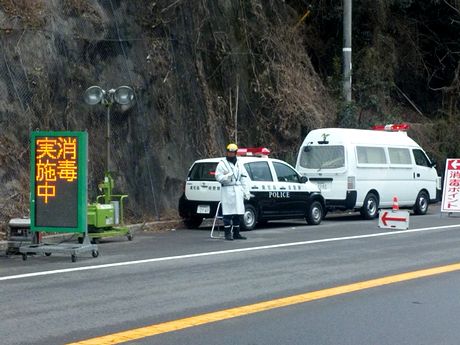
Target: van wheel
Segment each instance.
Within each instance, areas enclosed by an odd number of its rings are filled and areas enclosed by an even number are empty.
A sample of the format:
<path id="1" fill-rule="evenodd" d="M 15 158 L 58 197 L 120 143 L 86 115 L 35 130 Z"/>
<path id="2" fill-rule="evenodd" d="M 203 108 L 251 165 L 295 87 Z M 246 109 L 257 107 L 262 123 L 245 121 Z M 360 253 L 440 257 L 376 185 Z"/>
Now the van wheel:
<path id="1" fill-rule="evenodd" d="M 322 222 L 324 212 L 321 203 L 318 201 L 313 201 L 308 207 L 306 215 L 306 220 L 309 226 L 310 225 L 318 225 Z"/>
<path id="2" fill-rule="evenodd" d="M 194 229 L 198 228 L 201 224 L 203 220 L 202 218 L 192 217 L 193 218 L 188 218 L 183 220 L 184 225 L 189 229 Z"/>
<path id="3" fill-rule="evenodd" d="M 365 199 L 362 207 L 360 211 L 361 214 L 363 218 L 368 220 L 376 218 L 378 215 L 378 206 L 379 202 L 377 196 L 373 193 L 368 193 Z"/>
<path id="4" fill-rule="evenodd" d="M 429 198 L 428 194 L 424 191 L 420 191 L 416 199 L 416 201 L 413 209 L 415 214 L 418 215 L 423 215 L 427 213 L 429 202 Z"/>
<path id="5" fill-rule="evenodd" d="M 248 231 L 252 230 L 256 227 L 257 221 L 257 213 L 255 208 L 251 205 L 245 205 L 245 212 L 243 216 L 241 218 L 241 226 L 243 230 L 247 230 Z"/>

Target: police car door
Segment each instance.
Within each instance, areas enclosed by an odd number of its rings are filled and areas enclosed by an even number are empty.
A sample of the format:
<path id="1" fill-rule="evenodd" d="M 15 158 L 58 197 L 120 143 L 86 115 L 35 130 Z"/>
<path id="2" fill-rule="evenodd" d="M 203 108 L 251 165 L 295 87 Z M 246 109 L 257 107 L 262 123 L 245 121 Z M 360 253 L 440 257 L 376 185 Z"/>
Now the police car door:
<path id="1" fill-rule="evenodd" d="M 281 162 L 272 161 L 276 173 L 277 181 L 276 186 L 277 186 L 275 194 L 279 211 L 279 212 L 285 216 L 300 216 L 304 215 L 307 209 L 308 192 L 306 190 L 306 185 L 299 182 L 299 174 L 290 166 Z"/>
<path id="2" fill-rule="evenodd" d="M 277 209 L 276 204 L 276 199 L 268 197 L 270 192 L 274 191 L 274 180 L 268 163 L 265 159 L 260 161 L 255 161 L 244 164 L 246 170 L 251 180 L 248 184 L 250 191 L 250 193 L 255 196 L 249 200 L 259 210 L 259 214 L 262 218 L 265 216 L 269 216 L 275 214 Z"/>

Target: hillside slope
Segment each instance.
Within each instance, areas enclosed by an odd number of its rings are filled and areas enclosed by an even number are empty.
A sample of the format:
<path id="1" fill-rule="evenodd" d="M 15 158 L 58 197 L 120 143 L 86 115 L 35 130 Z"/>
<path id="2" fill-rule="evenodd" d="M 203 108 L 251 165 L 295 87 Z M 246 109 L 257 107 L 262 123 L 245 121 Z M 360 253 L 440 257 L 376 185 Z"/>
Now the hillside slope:
<path id="1" fill-rule="evenodd" d="M 97 193 L 96 188 L 104 173 L 105 110 L 103 106 L 89 106 L 83 103 L 83 92 L 93 84 L 108 89 L 128 84 L 135 89 L 135 103 L 127 107 L 113 106 L 112 111 L 112 160 L 117 190 L 129 194 L 128 213 L 132 221 L 170 216 L 176 207 L 188 168 L 195 159 L 220 154 L 226 142 L 234 140 L 236 122 L 238 144 L 245 146 L 268 146 L 276 156 L 292 161 L 300 141 L 310 129 L 333 124 L 336 116 L 335 104 L 314 69 L 306 52 L 302 27 L 296 26 L 299 16 L 295 9 L 283 1 L 270 0 L 230 1 L 217 0 L 187 1 L 56 0 L 18 1 L 0 0 L 0 31 L 2 47 L 0 62 L 0 221 L 4 226 L 9 218 L 27 215 L 29 198 L 29 135 L 32 130 L 87 130 L 89 134 L 89 198 L 93 201 Z"/>

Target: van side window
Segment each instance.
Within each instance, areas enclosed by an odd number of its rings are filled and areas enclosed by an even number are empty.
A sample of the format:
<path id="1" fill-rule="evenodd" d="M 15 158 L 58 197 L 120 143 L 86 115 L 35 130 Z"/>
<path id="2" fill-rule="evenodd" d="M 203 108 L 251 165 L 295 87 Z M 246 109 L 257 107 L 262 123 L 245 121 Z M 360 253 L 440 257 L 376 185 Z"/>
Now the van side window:
<path id="1" fill-rule="evenodd" d="M 268 162 L 251 162 L 253 163 L 248 163 L 244 164 L 245 168 L 248 173 L 251 180 L 254 181 L 273 181 L 273 178 L 269 167 Z"/>
<path id="2" fill-rule="evenodd" d="M 386 158 L 384 149 L 381 147 L 373 147 L 357 146 L 356 149 L 357 151 L 358 163 L 363 164 L 386 164 Z"/>
<path id="3" fill-rule="evenodd" d="M 392 164 L 405 164 L 409 165 L 412 164 L 409 149 L 403 148 L 388 148 L 390 160 L 391 165 Z"/>
<path id="4" fill-rule="evenodd" d="M 420 166 L 431 167 L 431 165 L 428 159 L 423 151 L 419 149 L 413 149 L 413 152 L 416 164 Z"/>
<path id="5" fill-rule="evenodd" d="M 293 169 L 286 165 L 278 162 L 273 162 L 273 165 L 278 178 L 278 181 L 285 182 L 294 182 L 299 183 L 299 178 L 297 172 Z"/>

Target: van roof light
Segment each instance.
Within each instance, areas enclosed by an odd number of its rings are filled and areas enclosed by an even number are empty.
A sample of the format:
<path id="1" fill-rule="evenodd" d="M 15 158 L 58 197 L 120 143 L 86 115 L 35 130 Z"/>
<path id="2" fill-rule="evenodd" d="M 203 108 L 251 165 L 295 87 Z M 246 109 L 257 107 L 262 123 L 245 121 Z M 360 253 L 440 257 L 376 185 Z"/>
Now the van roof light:
<path id="1" fill-rule="evenodd" d="M 264 147 L 257 147 L 255 148 L 239 148 L 237 151 L 237 155 L 240 156 L 267 156 L 270 154 L 270 150 Z"/>
<path id="2" fill-rule="evenodd" d="M 372 126 L 372 128 L 373 130 L 390 131 L 396 132 L 401 131 L 406 131 L 410 128 L 409 124 L 405 123 L 402 123 L 398 124 L 394 124 L 380 125 L 376 125 Z"/>

